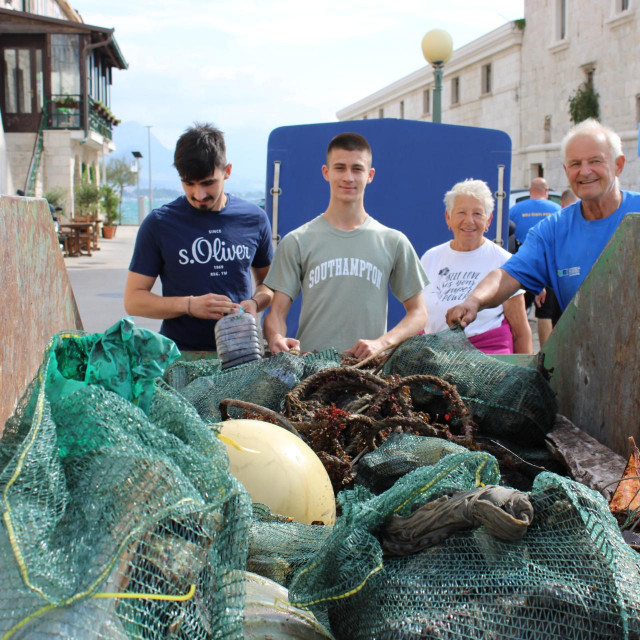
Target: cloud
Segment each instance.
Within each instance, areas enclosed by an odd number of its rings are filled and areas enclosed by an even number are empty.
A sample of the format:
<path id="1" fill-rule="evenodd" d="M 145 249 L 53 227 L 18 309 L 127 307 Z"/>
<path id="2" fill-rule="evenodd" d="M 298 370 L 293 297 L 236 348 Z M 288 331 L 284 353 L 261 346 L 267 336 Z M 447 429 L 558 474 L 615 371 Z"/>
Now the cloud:
<path id="1" fill-rule="evenodd" d="M 179 3 L 167 0 L 113 0 L 99 4 L 92 0 L 73 0 L 87 23 L 115 28 L 115 37 L 130 68 L 115 74 L 112 92 L 112 108 L 119 118 L 153 125 L 155 135 L 169 148 L 181 132 L 195 120 L 216 122 L 230 137 L 242 141 L 242 148 L 253 157 L 262 156 L 268 133 L 277 126 L 335 120 L 335 112 L 425 65 L 419 46 L 425 31 L 437 27 L 449 30 L 457 48 L 512 19 L 523 17 L 523 0 L 454 0 L 446 4 L 432 0 L 327 0 L 320 2 L 309 0 L 224 0 L 184 0 Z M 257 145 L 251 153 L 251 140 Z"/>

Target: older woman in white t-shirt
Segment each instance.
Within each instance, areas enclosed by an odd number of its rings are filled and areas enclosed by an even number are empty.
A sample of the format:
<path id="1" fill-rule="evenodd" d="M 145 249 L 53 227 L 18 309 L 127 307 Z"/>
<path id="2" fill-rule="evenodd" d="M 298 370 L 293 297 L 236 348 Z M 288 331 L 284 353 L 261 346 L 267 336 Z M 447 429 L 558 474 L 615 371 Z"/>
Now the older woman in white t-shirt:
<path id="1" fill-rule="evenodd" d="M 428 312 L 428 322 L 425 328 L 425 333 L 436 333 L 448 328 L 445 319 L 446 311 L 465 299 L 478 283 L 491 271 L 501 267 L 512 255 L 483 236 L 491 224 L 494 202 L 490 189 L 484 181 L 469 179 L 458 183 L 445 194 L 445 219 L 454 236 L 452 240 L 429 250 L 422 256 L 421 262 L 429 278 L 429 284 L 422 290 Z M 465 328 L 466 335 L 475 346 L 487 354 L 532 353 L 532 336 L 525 308 L 524 295 L 522 289 L 500 306 L 480 311 L 475 321 Z"/>

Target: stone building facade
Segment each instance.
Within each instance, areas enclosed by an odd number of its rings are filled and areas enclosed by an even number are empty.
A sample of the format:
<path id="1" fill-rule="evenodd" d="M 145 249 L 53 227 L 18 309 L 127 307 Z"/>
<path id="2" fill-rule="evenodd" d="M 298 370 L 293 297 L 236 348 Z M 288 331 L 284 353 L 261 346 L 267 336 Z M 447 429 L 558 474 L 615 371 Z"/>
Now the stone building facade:
<path id="1" fill-rule="evenodd" d="M 640 163 L 638 159 L 638 128 L 640 119 L 640 0 L 525 0 L 525 18 L 507 24 L 456 50 L 444 69 L 442 99 L 442 123 L 501 129 L 510 135 L 513 149 L 511 175 L 511 188 L 527 186 L 533 177 L 543 175 L 554 189 L 562 190 L 567 184 L 560 156 L 560 141 L 570 126 L 569 99 L 585 82 L 599 94 L 600 120 L 620 133 L 627 162 L 620 181 L 623 187 L 640 191 Z M 433 70 L 427 66 L 337 112 L 338 120 L 386 117 L 431 121 L 434 80 Z"/>

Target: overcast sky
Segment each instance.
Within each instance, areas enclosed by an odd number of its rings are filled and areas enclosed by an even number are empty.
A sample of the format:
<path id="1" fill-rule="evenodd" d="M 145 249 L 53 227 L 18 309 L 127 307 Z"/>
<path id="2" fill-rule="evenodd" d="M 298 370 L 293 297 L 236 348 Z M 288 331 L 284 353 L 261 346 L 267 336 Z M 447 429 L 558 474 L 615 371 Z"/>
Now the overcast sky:
<path id="1" fill-rule="evenodd" d="M 179 134 L 194 121 L 212 121 L 226 133 L 229 156 L 237 176 L 258 182 L 264 180 L 267 137 L 276 126 L 334 121 L 336 111 L 425 66 L 420 47 L 422 36 L 432 28 L 443 28 L 451 34 L 456 49 L 508 21 L 524 17 L 523 0 L 236 0 L 107 0 L 70 0 L 86 23 L 115 29 L 115 36 L 130 69 L 114 73 L 112 92 L 112 110 L 119 119 L 152 126 L 152 133 L 171 150 Z"/>

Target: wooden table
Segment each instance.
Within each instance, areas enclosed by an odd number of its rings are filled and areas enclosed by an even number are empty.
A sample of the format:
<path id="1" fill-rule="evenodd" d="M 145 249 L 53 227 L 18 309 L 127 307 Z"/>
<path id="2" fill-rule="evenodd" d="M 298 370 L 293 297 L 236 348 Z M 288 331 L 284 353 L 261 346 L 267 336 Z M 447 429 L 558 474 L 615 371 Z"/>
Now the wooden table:
<path id="1" fill-rule="evenodd" d="M 82 255 L 92 256 L 92 248 L 95 222 L 66 222 L 59 225 L 59 234 L 69 234 L 68 252 L 65 257 L 76 257 Z M 84 247 L 85 251 L 81 251 Z"/>

